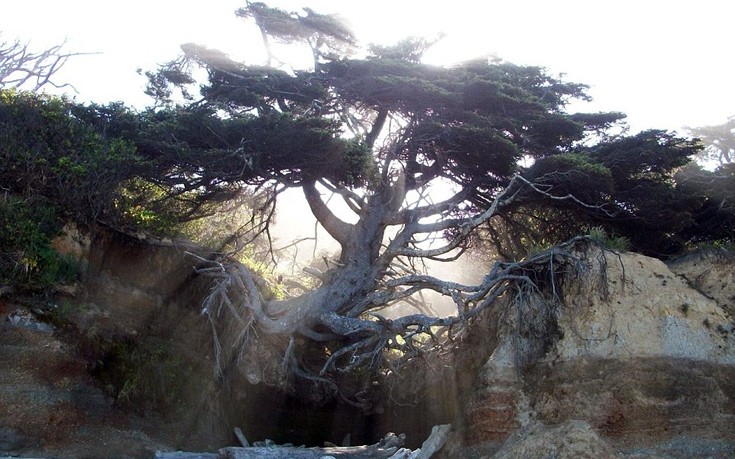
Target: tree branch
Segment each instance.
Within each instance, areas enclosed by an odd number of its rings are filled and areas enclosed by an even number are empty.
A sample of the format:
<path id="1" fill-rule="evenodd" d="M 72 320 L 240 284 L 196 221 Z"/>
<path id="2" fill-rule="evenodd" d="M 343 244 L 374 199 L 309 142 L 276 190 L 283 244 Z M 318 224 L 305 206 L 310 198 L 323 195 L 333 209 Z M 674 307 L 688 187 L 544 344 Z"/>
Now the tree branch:
<path id="1" fill-rule="evenodd" d="M 51 79 L 63 66 L 70 57 L 98 53 L 62 53 L 61 51 L 66 41 L 38 53 L 30 52 L 27 45 L 17 40 L 11 43 L 5 42 L 0 43 L 0 88 L 8 86 L 17 88 L 21 88 L 27 83 L 31 83 L 31 91 L 38 91 L 46 85 L 50 85 L 57 88 L 69 87 L 76 91 L 71 84 L 56 84 Z"/>
<path id="2" fill-rule="evenodd" d="M 335 216 L 322 200 L 320 194 L 316 188 L 314 181 L 303 182 L 302 188 L 308 204 L 313 214 L 317 220 L 333 238 L 343 246 L 349 242 L 349 238 L 353 225 L 345 222 Z"/>
<path id="3" fill-rule="evenodd" d="M 340 195 L 346 204 L 354 213 L 359 214 L 365 204 L 365 200 L 364 197 L 342 186 L 335 185 L 324 179 L 320 179 L 319 183 L 332 192 Z"/>
<path id="4" fill-rule="evenodd" d="M 413 222 L 418 222 L 420 219 L 448 212 L 455 208 L 469 196 L 469 192 L 463 189 L 451 197 L 441 202 L 413 208 L 414 209 L 404 209 L 393 215 L 388 224 L 395 225 L 407 224 Z"/>
<path id="5" fill-rule="evenodd" d="M 376 140 L 383 128 L 388 117 L 389 111 L 385 108 L 381 107 L 378 111 L 378 113 L 370 131 L 366 137 L 366 142 L 368 146 L 372 149 Z"/>

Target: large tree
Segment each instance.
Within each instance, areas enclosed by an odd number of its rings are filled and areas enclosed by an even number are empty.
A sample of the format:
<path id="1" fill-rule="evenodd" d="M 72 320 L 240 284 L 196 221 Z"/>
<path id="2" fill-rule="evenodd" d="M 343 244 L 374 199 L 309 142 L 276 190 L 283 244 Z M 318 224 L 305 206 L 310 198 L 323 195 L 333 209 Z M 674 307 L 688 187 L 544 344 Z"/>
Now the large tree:
<path id="1" fill-rule="evenodd" d="M 421 54 L 431 43 L 411 38 L 392 47 L 372 46 L 364 58 L 348 58 L 357 41 L 337 18 L 306 9 L 302 15 L 250 2 L 236 13 L 258 25 L 267 49 L 267 66 L 247 65 L 234 61 L 222 52 L 191 44 L 182 46 L 184 55 L 149 74 L 149 91 L 163 106 L 170 104 L 178 87 L 191 104 L 159 111 L 138 140 L 140 154 L 152 158 L 169 158 L 168 173 L 159 179 L 175 190 L 191 190 L 213 197 L 253 188 L 269 193 L 268 206 L 272 206 L 281 190 L 298 187 L 319 223 L 340 246 L 339 256 L 323 272 L 311 271 L 320 279 L 317 287 L 295 298 L 263 299 L 248 268 L 213 261 L 200 267 L 219 279 L 205 307 L 213 321 L 222 319 L 221 310 L 230 311 L 229 345 L 235 345 L 253 380 L 301 377 L 328 384 L 336 375 L 364 368 L 374 370 L 386 364 L 385 351 L 393 349 L 399 364 L 455 334 L 503 294 L 530 286 L 540 260 L 562 264 L 570 260 L 561 249 L 530 260 L 496 264 L 479 285 L 463 285 L 431 276 L 420 269 L 423 260 L 451 261 L 461 256 L 474 235 L 500 215 L 515 219 L 527 209 L 551 209 L 556 219 L 580 218 L 586 223 L 607 222 L 621 215 L 631 227 L 641 218 L 650 219 L 649 230 L 659 236 L 669 230 L 656 226 L 670 188 L 670 173 L 698 149 L 694 143 L 655 130 L 630 138 L 607 138 L 607 131 L 624 117 L 618 113 L 569 113 L 564 110 L 570 100 L 587 98 L 584 85 L 566 82 L 541 69 L 482 59 L 446 68 L 421 64 Z M 288 70 L 277 66 L 275 43 L 304 44 L 311 52 L 314 61 L 310 69 Z M 421 309 L 420 294 L 429 289 L 447 297 L 457 305 L 457 316 L 436 317 Z M 417 306 L 416 313 L 388 320 L 380 311 L 401 301 Z M 339 196 L 354 215 L 339 217 L 327 203 L 328 196 Z M 194 96 L 195 68 L 205 68 L 208 80 L 200 86 L 201 99 Z M 433 201 L 438 189 L 446 197 Z"/>

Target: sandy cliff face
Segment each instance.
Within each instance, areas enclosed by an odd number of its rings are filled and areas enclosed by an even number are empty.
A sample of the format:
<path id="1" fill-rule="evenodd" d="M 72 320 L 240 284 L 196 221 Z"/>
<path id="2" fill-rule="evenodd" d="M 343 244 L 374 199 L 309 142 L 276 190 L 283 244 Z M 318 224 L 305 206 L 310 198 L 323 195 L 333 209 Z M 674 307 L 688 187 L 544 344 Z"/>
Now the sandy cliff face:
<path id="1" fill-rule="evenodd" d="M 719 249 L 708 249 L 674 260 L 666 265 L 674 273 L 685 279 L 690 286 L 707 297 L 717 302 L 720 307 L 732 317 L 735 317 L 735 253 Z"/>
<path id="2" fill-rule="evenodd" d="M 732 278 L 735 267 L 732 257 L 694 256 L 674 262 L 671 268 L 658 260 L 631 253 L 616 254 L 593 249 L 581 254 L 586 261 L 586 270 L 567 280 L 564 289 L 564 303 L 545 327 L 555 333 L 554 343 L 541 355 L 525 356 L 528 338 L 518 335 L 513 323 L 501 327 L 499 344 L 483 367 L 458 427 L 465 445 L 491 452 L 513 433 L 537 420 L 556 425 L 569 420 L 583 420 L 612 445 L 620 449 L 652 444 L 684 436 L 734 441 L 735 437 L 735 339 L 732 317 L 728 314 L 735 291 Z"/>

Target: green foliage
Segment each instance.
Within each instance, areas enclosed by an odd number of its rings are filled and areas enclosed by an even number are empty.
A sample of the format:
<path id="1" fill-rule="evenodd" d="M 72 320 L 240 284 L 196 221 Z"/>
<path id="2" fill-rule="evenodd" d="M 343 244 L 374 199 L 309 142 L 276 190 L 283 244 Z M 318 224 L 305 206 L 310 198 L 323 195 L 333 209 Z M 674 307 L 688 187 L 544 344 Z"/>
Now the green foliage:
<path id="1" fill-rule="evenodd" d="M 630 242 L 627 238 L 618 236 L 610 236 L 603 227 L 594 227 L 589 230 L 589 236 L 592 241 L 606 249 L 614 251 L 621 252 L 629 250 Z"/>
<path id="2" fill-rule="evenodd" d="M 705 246 L 731 247 L 735 242 L 735 163 L 727 163 L 710 172 L 695 164 L 691 164 L 679 170 L 675 176 L 678 192 L 693 199 L 697 199 L 700 204 L 691 214 L 695 224 L 684 229 L 681 236 L 686 242 L 688 249 Z"/>
<path id="3" fill-rule="evenodd" d="M 344 164 L 343 178 L 339 181 L 344 183 L 349 186 L 356 187 L 376 183 L 378 171 L 374 162 L 370 148 L 363 142 L 357 139 L 344 141 L 344 148 L 341 160 Z"/>
<path id="4" fill-rule="evenodd" d="M 0 161 L 4 166 L 0 171 L 0 181 L 8 192 L 18 196 L 40 198 L 53 203 L 62 217 L 85 223 L 90 222 L 104 215 L 121 180 L 135 173 L 139 160 L 132 145 L 124 139 L 105 136 L 103 129 L 90 123 L 88 119 L 94 108 L 79 106 L 65 99 L 37 94 L 9 91 L 0 91 Z"/>
<path id="5" fill-rule="evenodd" d="M 137 146 L 139 154 L 155 164 L 155 168 L 150 171 L 151 179 L 171 190 L 196 191 L 199 195 L 196 202 L 229 200 L 241 192 L 244 184 L 259 184 L 268 179 L 285 176 L 293 180 L 306 176 L 326 177 L 339 182 L 356 180 L 364 174 L 359 168 L 368 167 L 370 162 L 364 148 L 352 141 L 339 138 L 339 126 L 334 121 L 319 117 L 303 117 L 288 113 L 273 112 L 259 116 L 248 114 L 236 117 L 219 117 L 214 107 L 193 107 L 186 109 L 165 110 L 145 114 L 145 125 L 140 134 Z"/>
<path id="6" fill-rule="evenodd" d="M 708 240 L 715 236 L 715 231 L 706 229 L 698 219 L 702 211 L 702 194 L 685 192 L 677 178 L 680 170 L 700 148 L 697 142 L 677 137 L 663 131 L 651 130 L 632 136 L 605 140 L 593 146 L 582 143 L 576 145 L 568 152 L 553 154 L 539 159 L 526 171 L 525 176 L 549 195 L 559 197 L 574 196 L 575 200 L 552 199 L 530 192 L 501 218 L 503 222 L 492 231 L 487 229 L 486 238 L 506 246 L 498 250 L 507 252 L 510 246 L 502 236 L 504 231 L 512 230 L 519 236 L 531 240 L 550 239 L 560 242 L 593 227 L 599 227 L 610 233 L 627 239 L 631 250 L 658 257 L 669 256 L 682 250 L 695 233 Z M 732 224 L 725 221 L 724 226 L 732 228 Z"/>
<path id="7" fill-rule="evenodd" d="M 527 178 L 556 196 L 574 195 L 579 201 L 589 205 L 602 205 L 613 192 L 615 185 L 611 171 L 605 166 L 589 155 L 578 152 L 573 153 L 564 153 L 548 156 L 537 161 L 530 167 L 526 174 Z M 575 202 L 561 202 L 559 205 L 570 207 L 579 207 Z"/>
<path id="8" fill-rule="evenodd" d="M 30 199 L 24 200 L 12 197 L 0 198 L 0 283 L 22 289 L 44 289 L 56 283 L 69 283 L 76 279 L 78 272 L 78 265 L 74 259 L 55 252 L 51 246 L 51 240 L 60 232 L 60 222 L 55 207 L 40 200 L 35 201 Z"/>
<path id="9" fill-rule="evenodd" d="M 241 190 L 238 180 L 253 176 L 242 153 L 231 147 L 238 145 L 246 134 L 240 128 L 215 117 L 211 111 L 202 112 L 195 110 L 181 116 L 175 111 L 134 113 L 120 104 L 84 106 L 58 97 L 4 90 L 0 94 L 0 163 L 0 183 L 8 195 L 51 205 L 58 221 L 72 221 L 85 225 L 101 220 L 121 227 L 136 228 L 160 234 L 176 234 L 178 225 L 211 213 L 218 202 L 230 199 Z M 218 132 L 232 140 L 232 144 L 223 144 L 211 136 Z M 327 124 L 321 123 L 316 134 L 331 138 Z M 173 139 L 178 136 L 189 141 L 185 148 Z M 271 138 L 274 126 L 260 126 Z M 202 138 L 202 131 L 207 131 L 208 140 Z M 210 174 L 208 167 L 220 167 Z M 233 170 L 239 172 L 222 177 Z"/>
<path id="10" fill-rule="evenodd" d="M 170 202 L 166 200 L 167 189 L 137 177 L 121 183 L 120 188 L 112 204 L 120 221 L 142 231 L 161 236 L 175 236 L 181 231 L 182 225 L 177 216 L 181 214 L 176 210 L 177 201 Z"/>

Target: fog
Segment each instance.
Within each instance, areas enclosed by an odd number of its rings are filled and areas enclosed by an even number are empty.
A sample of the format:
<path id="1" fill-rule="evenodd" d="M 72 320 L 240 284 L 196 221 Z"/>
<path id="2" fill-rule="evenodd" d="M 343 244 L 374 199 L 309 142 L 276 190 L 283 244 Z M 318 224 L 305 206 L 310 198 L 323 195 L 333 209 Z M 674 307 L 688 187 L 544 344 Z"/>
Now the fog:
<path id="1" fill-rule="evenodd" d="M 297 278 L 308 276 L 302 269 L 307 266 L 312 266 L 324 271 L 329 268 L 323 259 L 336 260 L 339 256 L 339 245 L 314 218 L 300 189 L 290 189 L 280 194 L 274 223 L 271 228 L 276 261 L 274 272 Z M 488 271 L 493 261 L 466 254 L 457 261 L 445 262 L 426 260 L 419 262 L 424 264 L 427 273 L 443 280 L 471 285 L 479 283 Z M 452 300 L 428 289 L 423 294 L 424 299 L 433 310 L 440 316 L 456 314 L 457 310 Z M 347 208 L 339 195 L 329 197 L 325 195 L 325 199 L 338 217 L 350 223 L 358 221 L 356 215 Z M 403 308 L 403 312 L 416 312 L 414 308 L 408 309 Z M 389 228 L 385 238 L 389 238 L 391 233 Z M 385 313 L 391 317 L 396 311 Z"/>

